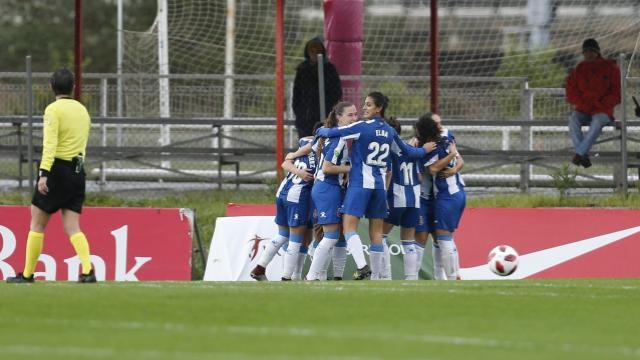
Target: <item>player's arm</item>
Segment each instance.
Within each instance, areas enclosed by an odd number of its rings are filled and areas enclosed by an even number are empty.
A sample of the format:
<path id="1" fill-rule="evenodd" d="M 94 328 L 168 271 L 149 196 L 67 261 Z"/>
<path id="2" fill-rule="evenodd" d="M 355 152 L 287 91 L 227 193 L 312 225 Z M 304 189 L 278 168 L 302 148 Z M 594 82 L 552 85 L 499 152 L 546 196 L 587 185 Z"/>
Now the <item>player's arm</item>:
<path id="1" fill-rule="evenodd" d="M 290 153 L 286 153 L 285 160 L 292 160 L 292 161 L 301 156 L 303 156 L 309 154 L 312 150 L 312 143 L 308 143 L 303 146 L 299 148 L 294 152 Z"/>
<path id="2" fill-rule="evenodd" d="M 361 128 L 364 123 L 360 121 L 342 127 L 328 128 L 323 127 L 318 129 L 315 135 L 322 137 L 344 137 L 356 134 L 361 132 Z"/>
<path id="3" fill-rule="evenodd" d="M 351 166 L 342 160 L 347 142 L 342 138 L 332 138 L 328 140 L 323 152 L 325 156 L 322 166 L 323 173 L 334 175 L 343 173 L 347 173 L 351 170 Z"/>
<path id="4" fill-rule="evenodd" d="M 351 169 L 351 165 L 337 165 L 329 161 L 325 160 L 323 163 L 322 167 L 322 171 L 326 174 L 332 174 L 332 175 L 344 173 L 349 173 Z"/>
<path id="5" fill-rule="evenodd" d="M 458 153 L 458 155 L 456 158 L 456 165 L 452 168 L 445 167 L 444 169 L 439 172 L 438 173 L 438 177 L 442 178 L 446 178 L 452 176 L 461 171 L 464 165 L 464 161 L 462 156 Z"/>
<path id="6" fill-rule="evenodd" d="M 411 146 L 406 143 L 395 133 L 393 140 L 395 146 L 392 146 L 392 151 L 400 156 L 400 152 L 407 154 L 412 159 L 422 158 L 432 151 L 436 148 L 436 143 L 434 142 L 425 143 L 422 147 L 419 148 Z"/>
<path id="7" fill-rule="evenodd" d="M 458 153 L 456 165 L 456 172 L 458 172 L 462 170 L 464 166 L 464 160 L 461 154 L 459 153 Z"/>
<path id="8" fill-rule="evenodd" d="M 447 166 L 458 154 L 457 149 L 454 142 L 451 142 L 448 147 L 449 153 L 444 157 L 437 160 L 428 166 L 430 173 L 434 175 L 437 174 Z"/>
<path id="9" fill-rule="evenodd" d="M 282 169 L 299 177 L 303 180 L 308 182 L 309 181 L 313 180 L 313 174 L 307 169 L 301 169 L 295 166 L 295 164 L 293 160 L 284 160 L 282 164 L 281 165 Z"/>

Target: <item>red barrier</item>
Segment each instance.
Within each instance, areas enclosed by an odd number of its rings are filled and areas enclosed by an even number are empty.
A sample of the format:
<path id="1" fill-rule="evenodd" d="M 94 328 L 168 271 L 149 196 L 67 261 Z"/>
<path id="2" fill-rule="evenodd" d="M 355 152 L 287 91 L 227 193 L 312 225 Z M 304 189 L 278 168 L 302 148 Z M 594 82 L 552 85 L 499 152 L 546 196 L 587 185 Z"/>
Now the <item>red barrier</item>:
<path id="1" fill-rule="evenodd" d="M 226 207 L 226 216 L 230 217 L 243 216 L 276 216 L 276 208 L 274 204 L 241 204 L 229 203 Z"/>
<path id="2" fill-rule="evenodd" d="M 81 226 L 89 241 L 92 255 L 92 262 L 99 280 L 135 281 L 140 280 L 191 280 L 191 253 L 192 243 L 190 221 L 180 209 L 110 208 L 84 208 L 81 220 Z M 36 278 L 50 280 L 76 280 L 79 270 L 79 261 L 68 238 L 63 232 L 60 213 L 53 216 L 45 233 L 44 248 L 36 269 Z M 26 237 L 29 229 L 30 213 L 29 207 L 19 206 L 0 206 L 0 235 L 2 242 L 0 253 L 0 271 L 4 279 L 21 271 L 24 265 Z"/>
<path id="3" fill-rule="evenodd" d="M 640 210 L 575 208 L 541 208 L 531 209 L 509 208 L 467 208 L 464 213 L 460 227 L 454 235 L 459 250 L 463 279 L 492 279 L 498 277 L 490 273 L 486 265 L 488 253 L 495 246 L 505 244 L 514 247 L 520 254 L 520 265 L 517 271 L 505 279 L 524 278 L 631 278 L 640 277 L 640 262 L 636 259 L 640 251 Z M 273 205 L 256 205 L 234 204 L 227 208 L 229 216 L 273 215 L 275 210 Z"/>
<path id="4" fill-rule="evenodd" d="M 620 209 L 560 208 L 515 209 L 510 208 L 470 208 L 465 211 L 460 228 L 454 236 L 460 251 L 461 267 L 466 268 L 486 264 L 488 252 L 496 245 L 507 244 L 515 248 L 521 256 L 521 266 L 532 266 L 530 278 L 580 278 L 599 277 L 621 278 L 640 277 L 640 263 L 636 258 L 640 251 L 640 211 Z M 522 256 L 527 254 L 532 260 L 528 264 Z M 533 254 L 539 254 L 534 259 Z"/>

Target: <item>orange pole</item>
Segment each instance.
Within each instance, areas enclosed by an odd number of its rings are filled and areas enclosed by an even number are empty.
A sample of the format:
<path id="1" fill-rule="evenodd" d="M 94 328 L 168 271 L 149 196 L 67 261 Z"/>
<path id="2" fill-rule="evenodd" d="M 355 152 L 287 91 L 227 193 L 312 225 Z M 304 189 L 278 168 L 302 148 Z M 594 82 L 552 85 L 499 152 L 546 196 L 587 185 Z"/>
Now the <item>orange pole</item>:
<path id="1" fill-rule="evenodd" d="M 276 0 L 275 39 L 275 91 L 276 98 L 275 101 L 276 125 L 276 172 L 280 181 L 282 179 L 283 173 L 280 165 L 284 159 L 284 0 Z"/>

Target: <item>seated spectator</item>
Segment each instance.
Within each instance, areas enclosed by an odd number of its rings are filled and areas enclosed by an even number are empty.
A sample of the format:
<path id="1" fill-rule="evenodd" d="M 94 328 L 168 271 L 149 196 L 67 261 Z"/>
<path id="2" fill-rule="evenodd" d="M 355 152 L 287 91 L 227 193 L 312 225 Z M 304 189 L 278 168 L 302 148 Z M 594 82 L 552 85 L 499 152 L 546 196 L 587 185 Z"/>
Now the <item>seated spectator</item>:
<path id="1" fill-rule="evenodd" d="M 591 162 L 589 158 L 589 151 L 601 133 L 604 126 L 612 123 L 614 119 L 613 115 L 614 109 L 621 101 L 620 71 L 615 61 L 610 59 L 604 59 L 601 55 L 599 44 L 595 39 L 587 39 L 583 42 L 582 51 L 584 58 L 570 74 L 566 82 L 566 98 L 573 110 L 569 118 L 569 134 L 575 149 L 575 153 L 571 162 L 576 165 L 587 168 L 591 166 Z M 586 134 L 583 134 L 581 127 L 589 124 L 589 129 Z"/>

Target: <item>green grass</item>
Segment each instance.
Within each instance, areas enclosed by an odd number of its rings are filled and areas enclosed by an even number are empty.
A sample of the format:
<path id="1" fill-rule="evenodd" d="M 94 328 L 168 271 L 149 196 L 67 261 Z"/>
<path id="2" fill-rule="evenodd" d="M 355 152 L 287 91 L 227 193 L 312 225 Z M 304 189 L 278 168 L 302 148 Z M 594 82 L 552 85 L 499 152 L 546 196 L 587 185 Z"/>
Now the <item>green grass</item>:
<path id="1" fill-rule="evenodd" d="M 636 338 L 640 328 L 640 280 L 570 280 L 540 281 L 525 280 L 521 281 L 472 281 L 450 282 L 419 281 L 361 282 L 227 283 L 191 282 L 105 283 L 82 285 L 66 282 L 40 282 L 30 285 L 0 284 L 0 358 L 7 359 L 259 359 L 625 359 L 640 359 L 640 344 Z"/>

